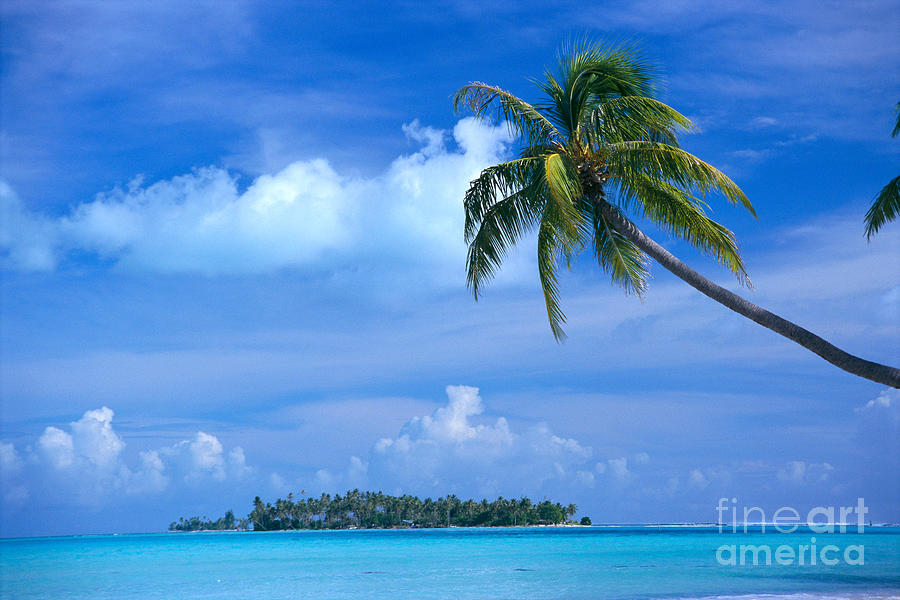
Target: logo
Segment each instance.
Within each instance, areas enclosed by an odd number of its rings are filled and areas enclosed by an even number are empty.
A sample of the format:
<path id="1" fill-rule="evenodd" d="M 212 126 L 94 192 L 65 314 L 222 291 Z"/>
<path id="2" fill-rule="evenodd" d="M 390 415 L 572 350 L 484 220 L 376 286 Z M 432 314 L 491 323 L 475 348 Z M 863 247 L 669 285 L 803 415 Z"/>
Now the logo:
<path id="1" fill-rule="evenodd" d="M 785 506 L 778 508 L 770 517 L 761 507 L 738 507 L 738 498 L 720 498 L 716 510 L 718 514 L 717 523 L 719 533 L 765 533 L 772 530 L 782 534 L 793 534 L 803 527 L 811 533 L 808 541 L 801 539 L 802 543 L 773 545 L 765 543 L 759 544 L 721 544 L 716 551 L 716 560 L 721 566 L 768 565 L 787 565 L 814 566 L 818 564 L 833 566 L 842 562 L 849 565 L 864 565 L 865 549 L 863 544 L 851 544 L 843 547 L 830 543 L 821 546 L 817 541 L 816 534 L 846 533 L 850 529 L 862 534 L 865 528 L 865 515 L 869 512 L 863 498 L 858 498 L 856 506 L 816 506 L 805 513 L 805 522 L 801 517 L 801 512 L 792 507 Z"/>

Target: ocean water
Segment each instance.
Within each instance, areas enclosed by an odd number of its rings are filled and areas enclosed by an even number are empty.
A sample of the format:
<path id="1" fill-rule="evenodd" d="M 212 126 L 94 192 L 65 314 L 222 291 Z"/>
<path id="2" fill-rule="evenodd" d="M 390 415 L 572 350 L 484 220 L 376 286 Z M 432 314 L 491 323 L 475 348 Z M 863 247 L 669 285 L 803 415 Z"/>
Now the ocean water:
<path id="1" fill-rule="evenodd" d="M 720 533 L 712 528 L 592 527 L 588 528 L 544 528 L 381 530 L 162 534 L 11 539 L 0 540 L 0 596 L 4 599 L 101 599 L 126 598 L 160 599 L 429 598 L 627 599 L 674 598 L 759 598 L 804 600 L 819 599 L 900 598 L 900 528 L 867 528 L 864 533 L 814 534 L 807 530 L 785 535 L 776 532 Z M 767 564 L 721 565 L 716 557 L 719 546 L 768 545 L 773 552 L 780 546 L 811 545 L 815 537 L 817 564 L 809 564 L 809 550 L 803 564 Z M 847 564 L 843 554 L 848 546 L 863 546 L 862 564 Z M 826 559 L 839 559 L 838 565 L 821 564 L 821 549 L 828 544 L 839 548 L 826 552 Z M 726 563 L 731 554 L 725 549 L 719 555 Z M 744 553 L 745 563 L 752 562 L 752 550 Z M 861 556 L 851 551 L 850 562 L 858 562 Z"/>

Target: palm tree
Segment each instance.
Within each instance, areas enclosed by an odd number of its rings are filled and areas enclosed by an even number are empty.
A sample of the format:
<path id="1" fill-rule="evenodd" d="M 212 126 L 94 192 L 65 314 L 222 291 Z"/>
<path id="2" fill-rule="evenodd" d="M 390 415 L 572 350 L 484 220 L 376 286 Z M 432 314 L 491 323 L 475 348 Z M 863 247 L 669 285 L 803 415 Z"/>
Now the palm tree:
<path id="1" fill-rule="evenodd" d="M 652 68 L 633 47 L 582 43 L 562 49 L 558 74 L 547 72 L 543 80 L 535 82 L 545 99 L 535 106 L 498 87 L 479 82 L 469 83 L 454 94 L 454 109 L 469 108 L 478 119 L 505 119 L 512 133 L 523 140 L 518 158 L 484 169 L 465 194 L 465 238 L 468 244 L 467 279 L 476 299 L 501 264 L 505 254 L 527 231 L 537 228 L 538 269 L 551 329 L 557 341 L 563 340 L 565 317 L 560 307 L 557 269 L 561 259 L 569 260 L 590 246 L 600 265 L 627 292 L 642 294 L 648 286 L 648 256 L 710 298 L 807 348 L 842 369 L 883 384 L 900 387 L 900 370 L 852 356 L 816 335 L 748 301 L 705 278 L 646 236 L 625 214 L 632 211 L 719 260 L 743 282 L 749 283 L 733 233 L 706 215 L 704 197 L 711 192 L 719 192 L 731 203 L 756 213 L 740 188 L 721 172 L 678 147 L 677 133 L 694 127 L 688 118 L 651 97 L 654 90 Z"/>
<path id="2" fill-rule="evenodd" d="M 882 189 L 867 213 L 865 219 L 867 240 L 869 239 L 887 222 L 895 219 L 900 212 L 900 175 L 893 179 Z M 900 132 L 900 101 L 896 106 L 896 123 L 891 136 L 896 137 Z"/>

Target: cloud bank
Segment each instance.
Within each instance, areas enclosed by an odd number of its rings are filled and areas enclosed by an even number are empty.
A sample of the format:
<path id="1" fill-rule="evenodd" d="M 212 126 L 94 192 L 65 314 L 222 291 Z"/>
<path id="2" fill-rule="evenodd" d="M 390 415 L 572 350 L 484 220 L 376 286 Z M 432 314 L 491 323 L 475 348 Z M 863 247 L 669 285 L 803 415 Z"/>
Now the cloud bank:
<path id="1" fill-rule="evenodd" d="M 853 446 L 858 456 L 838 447 L 830 454 L 798 448 L 783 456 L 727 456 L 694 449 L 691 455 L 674 459 L 661 449 L 652 455 L 636 449 L 653 444 L 652 437 L 634 440 L 634 448 L 610 442 L 609 433 L 591 436 L 595 448 L 544 423 L 530 423 L 488 413 L 477 387 L 448 386 L 446 403 L 428 413 L 410 417 L 393 435 L 373 439 L 367 451 L 352 457 L 342 442 L 328 446 L 328 456 L 346 456 L 345 468 L 316 469 L 317 459 L 306 465 L 286 465 L 282 449 L 287 447 L 301 457 L 323 442 L 303 434 L 289 434 L 276 445 L 280 450 L 249 467 L 242 446 L 227 447 L 214 435 L 200 431 L 178 440 L 135 452 L 114 427 L 114 412 L 107 407 L 86 411 L 81 418 L 63 427 L 49 426 L 27 443 L 0 442 L 0 504 L 7 523 L 20 522 L 32 511 L 61 510 L 60 523 L 75 529 L 85 514 L 128 515 L 128 507 L 143 506 L 143 530 L 159 529 L 179 514 L 218 514 L 230 507 L 242 514 L 255 494 L 269 500 L 289 492 L 338 493 L 355 488 L 435 497 L 453 493 L 461 496 L 557 498 L 575 502 L 594 517 L 623 520 L 714 518 L 715 498 L 736 496 L 760 506 L 780 506 L 790 498 L 797 503 L 838 503 L 860 494 L 877 498 L 871 491 L 885 485 L 898 468 L 896 454 L 883 451 L 897 438 L 899 420 L 895 393 L 886 391 L 854 414 L 853 426 L 860 438 Z M 325 418 L 317 421 L 327 437 L 365 436 L 352 421 Z M 876 520 L 891 514 L 891 504 L 875 504 Z M 619 421 L 622 416 L 604 411 L 605 418 Z M 565 403 L 552 403 L 561 410 L 569 410 Z"/>
<path id="2" fill-rule="evenodd" d="M 486 423 L 481 415 L 486 411 L 477 387 L 451 385 L 446 388 L 448 403 L 429 415 L 412 417 L 394 437 L 381 438 L 371 447 L 366 462 L 354 456 L 345 472 L 335 474 L 321 469 L 316 476 L 316 485 L 333 490 L 367 483 L 394 493 L 410 493 L 426 495 L 443 495 L 449 493 L 484 496 L 552 493 L 557 495 L 572 490 L 593 488 L 597 479 L 604 478 L 621 483 L 628 478 L 628 458 L 620 457 L 596 461 L 592 448 L 574 439 L 555 434 L 544 422 L 516 431 L 503 416 Z M 634 456 L 634 463 L 642 465 L 649 463 L 649 454 L 641 452 Z"/>
<path id="3" fill-rule="evenodd" d="M 486 166 L 505 157 L 510 139 L 507 130 L 467 118 L 458 122 L 450 134 L 412 122 L 403 131 L 419 148 L 418 152 L 397 158 L 385 172 L 370 178 L 343 176 L 322 159 L 294 162 L 278 172 L 259 176 L 243 189 L 239 177 L 219 167 L 208 167 L 145 186 L 139 176 L 127 186 L 97 195 L 93 200 L 78 205 L 65 215 L 51 219 L 29 212 L 8 184 L 0 185 L 3 226 L 0 235 L 6 266 L 24 270 L 53 270 L 72 253 L 86 253 L 125 269 L 167 273 L 238 274 L 265 273 L 285 268 L 322 269 L 359 268 L 361 264 L 417 264 L 431 267 L 421 271 L 439 279 L 449 268 L 456 274 L 464 257 L 462 196 L 470 181 Z"/>
<path id="4" fill-rule="evenodd" d="M 86 411 L 80 419 L 69 424 L 68 431 L 49 425 L 33 445 L 27 445 L 21 453 L 10 443 L 0 441 L 0 470 L 4 486 L 4 508 L 13 508 L 39 495 L 42 502 L 62 500 L 75 506 L 101 506 L 116 502 L 118 495 L 157 495 L 173 488 L 202 486 L 212 482 L 239 481 L 251 472 L 241 447 L 237 446 L 226 452 L 218 437 L 199 431 L 193 437 L 159 449 L 139 451 L 136 460 L 127 460 L 123 453 L 127 444 L 112 426 L 114 411 L 105 406 L 98 409 Z"/>

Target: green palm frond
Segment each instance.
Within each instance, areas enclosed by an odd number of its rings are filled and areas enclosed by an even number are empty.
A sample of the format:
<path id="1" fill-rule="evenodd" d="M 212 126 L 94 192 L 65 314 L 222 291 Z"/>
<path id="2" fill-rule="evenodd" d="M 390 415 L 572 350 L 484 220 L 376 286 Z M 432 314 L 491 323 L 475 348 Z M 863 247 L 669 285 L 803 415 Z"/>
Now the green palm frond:
<path id="1" fill-rule="evenodd" d="M 900 175 L 891 180 L 881 191 L 868 211 L 865 217 L 867 239 L 869 239 L 886 223 L 895 219 L 900 213 Z"/>
<path id="2" fill-rule="evenodd" d="M 552 201 L 553 224 L 560 230 L 561 252 L 569 266 L 574 255 L 584 250 L 590 233 L 583 215 L 579 210 L 578 205 L 583 195 L 577 169 L 566 154 L 554 153 L 545 157 L 545 175 L 546 189 Z"/>
<path id="3" fill-rule="evenodd" d="M 558 56 L 558 72 L 566 83 L 567 91 L 584 88 L 586 92 L 592 95 L 595 102 L 602 102 L 611 97 L 626 96 L 647 96 L 654 93 L 653 78 L 654 68 L 637 46 L 629 44 L 599 44 L 584 40 L 562 46 Z"/>
<path id="4" fill-rule="evenodd" d="M 514 134 L 525 137 L 532 144 L 561 138 L 560 134 L 548 119 L 533 106 L 509 92 L 493 86 L 479 82 L 473 82 L 456 91 L 453 101 L 454 110 L 458 112 L 462 106 L 468 107 L 476 117 L 483 119 L 489 116 L 506 122 Z"/>
<path id="5" fill-rule="evenodd" d="M 611 99 L 601 104 L 590 113 L 582 128 L 592 147 L 597 147 L 603 144 L 642 140 L 662 143 L 674 146 L 678 144 L 676 131 L 692 131 L 695 125 L 686 117 L 665 104 L 654 99 L 640 96 L 624 96 Z"/>
<path id="6" fill-rule="evenodd" d="M 564 149 L 560 144 L 535 144 L 524 147 L 520 152 L 519 158 L 528 158 L 545 157 L 550 154 L 558 152 Z"/>
<path id="7" fill-rule="evenodd" d="M 465 217 L 465 239 L 467 243 L 473 239 L 480 224 L 485 214 L 497 200 L 505 197 L 533 183 L 534 179 L 533 170 L 542 168 L 543 160 L 539 157 L 525 157 L 489 167 L 483 170 L 477 179 L 472 181 L 464 197 Z"/>
<path id="8" fill-rule="evenodd" d="M 588 76 L 590 78 L 588 86 L 596 102 L 602 102 L 614 97 L 627 96 L 650 96 L 656 92 L 654 81 L 655 68 L 636 45 L 626 44 L 611 45 L 596 47 L 585 53 L 582 67 L 575 69 L 572 73 L 576 78 Z"/>
<path id="9" fill-rule="evenodd" d="M 618 181 L 619 196 L 624 206 L 638 206 L 644 216 L 674 237 L 683 239 L 699 250 L 714 257 L 735 274 L 741 283 L 750 285 L 749 277 L 739 253 L 736 240 L 732 232 L 706 215 L 703 201 L 663 181 L 642 177 Z"/>
<path id="10" fill-rule="evenodd" d="M 565 339 L 563 328 L 565 317 L 559 302 L 559 287 L 557 275 L 558 264 L 563 257 L 570 264 L 571 258 L 584 249 L 586 241 L 586 222 L 577 205 L 582 196 L 581 188 L 576 169 L 567 155 L 553 153 L 544 158 L 543 182 L 547 197 L 538 233 L 538 269 L 551 329 L 556 340 L 560 341 Z"/>
<path id="11" fill-rule="evenodd" d="M 652 68 L 635 47 L 626 45 L 598 45 L 583 41 L 564 46 L 560 53 L 557 74 L 546 71 L 545 80 L 533 82 L 547 95 L 547 101 L 537 106 L 570 140 L 579 138 L 579 126 L 597 104 L 611 97 L 636 95 L 645 96 L 652 93 Z"/>
<path id="12" fill-rule="evenodd" d="M 575 209 L 576 201 L 581 197 L 582 192 L 577 170 L 568 156 L 560 153 L 551 153 L 544 158 L 545 172 L 548 189 L 555 201 L 571 208 L 566 214 L 576 215 Z"/>
<path id="13" fill-rule="evenodd" d="M 566 319 L 560 305 L 557 273 L 560 256 L 566 246 L 566 234 L 555 221 L 552 209 L 545 213 L 538 230 L 537 245 L 538 273 L 545 301 L 550 327 L 555 339 L 560 342 L 565 339 L 566 335 L 563 329 Z"/>
<path id="14" fill-rule="evenodd" d="M 638 247 L 616 230 L 611 225 L 602 215 L 591 206 L 590 211 L 593 223 L 594 253 L 601 268 L 608 273 L 613 281 L 622 286 L 626 293 L 634 293 L 641 297 L 646 289 L 649 277 L 648 258 Z"/>
<path id="15" fill-rule="evenodd" d="M 538 105 L 538 109 L 543 113 L 547 115 L 548 119 L 567 137 L 570 137 L 572 129 L 571 120 L 569 114 L 570 105 L 567 101 L 567 95 L 564 89 L 549 72 L 545 74 L 546 82 L 541 82 L 535 81 L 534 83 L 541 87 L 550 99 L 549 101 Z"/>
<path id="16" fill-rule="evenodd" d="M 892 132 L 892 137 L 896 137 L 900 132 L 900 102 L 898 102 L 896 106 L 896 123 Z"/>
<path id="17" fill-rule="evenodd" d="M 541 211 L 546 193 L 538 184 L 532 184 L 491 205 L 481 218 L 473 236 L 466 239 L 469 243 L 467 262 L 467 282 L 477 301 L 482 286 L 494 276 L 509 248 L 515 245 L 522 235 L 534 227 L 541 217 Z"/>
<path id="18" fill-rule="evenodd" d="M 866 236 L 868 240 L 886 223 L 895 219 L 900 212 L 900 175 L 891 180 L 880 192 L 865 216 Z M 900 132 L 900 101 L 896 106 L 896 123 L 891 135 L 895 138 Z"/>
<path id="19" fill-rule="evenodd" d="M 740 204 L 755 216 L 755 210 L 741 189 L 729 178 L 714 167 L 676 146 L 654 142 L 631 141 L 611 144 L 606 147 L 608 151 L 607 159 L 614 177 L 624 181 L 634 180 L 642 177 L 669 182 L 682 189 L 693 190 L 705 195 L 712 191 L 718 191 L 732 204 Z"/>

